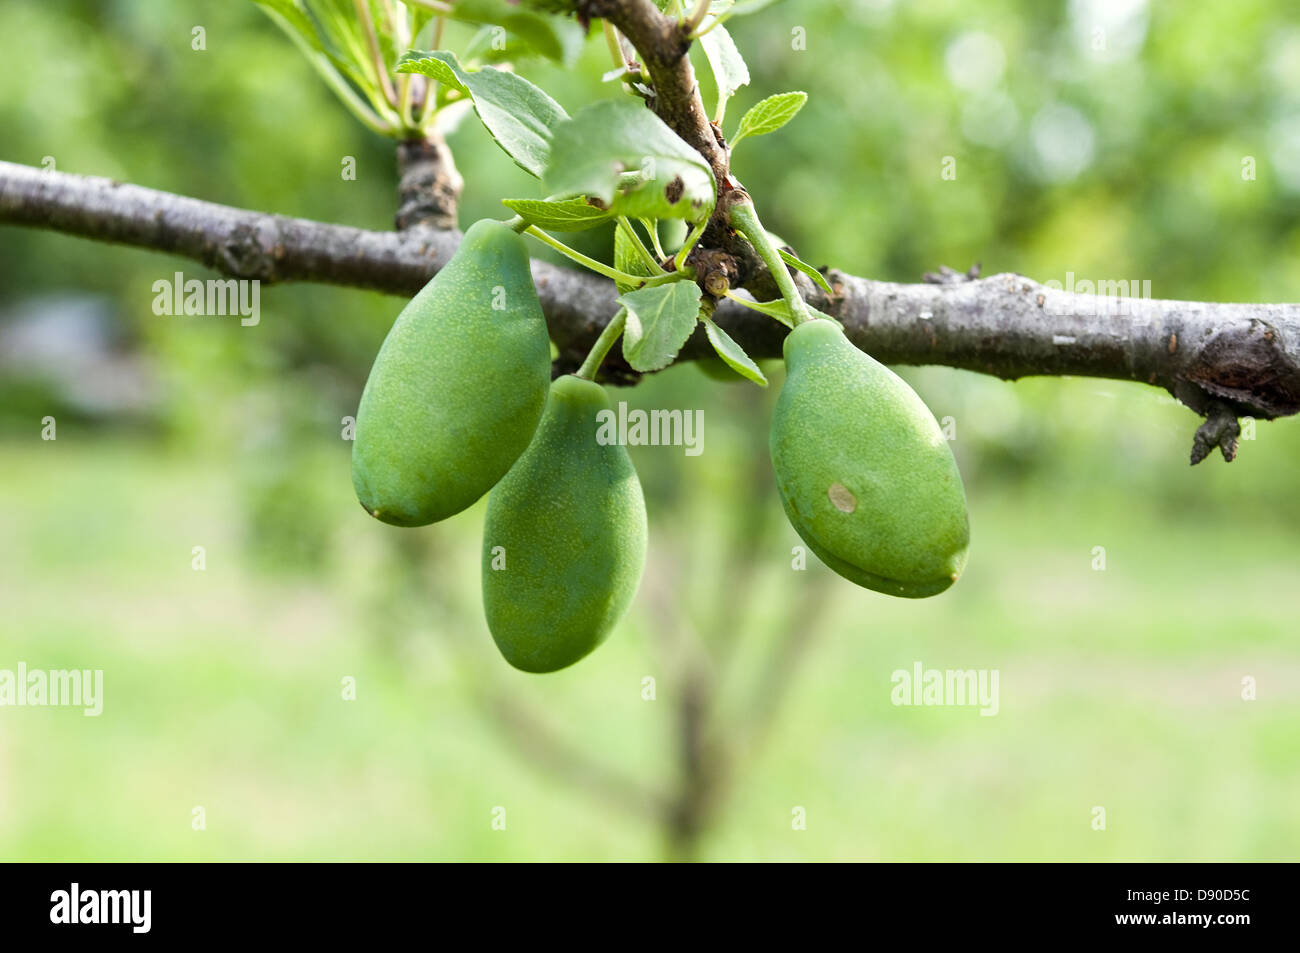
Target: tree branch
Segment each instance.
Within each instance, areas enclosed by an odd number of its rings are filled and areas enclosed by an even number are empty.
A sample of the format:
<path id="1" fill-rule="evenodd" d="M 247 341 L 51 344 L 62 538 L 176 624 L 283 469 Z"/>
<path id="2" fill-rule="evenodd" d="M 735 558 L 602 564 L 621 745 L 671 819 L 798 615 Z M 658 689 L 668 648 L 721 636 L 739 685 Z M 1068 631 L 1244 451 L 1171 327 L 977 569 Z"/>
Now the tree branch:
<path id="1" fill-rule="evenodd" d="M 698 92 L 698 85 L 688 54 L 691 42 L 688 29 L 660 11 L 652 0 L 587 0 L 577 5 L 586 15 L 602 17 L 619 29 L 636 50 L 653 85 L 654 97 L 651 104 L 654 110 L 675 133 L 709 162 L 720 185 L 728 174 L 729 162 L 726 150 L 721 144 L 705 111 Z"/>
<path id="2" fill-rule="evenodd" d="M 80 176 L 0 162 L 0 223 L 48 229 L 100 241 L 130 245 L 192 259 L 228 276 L 271 283 L 311 281 L 412 296 L 448 261 L 459 244 L 460 232 L 416 225 L 400 232 L 379 232 L 235 208 L 100 178 Z M 533 274 L 552 335 L 564 359 L 580 361 L 616 309 L 614 284 L 586 273 L 534 261 Z"/>
<path id="3" fill-rule="evenodd" d="M 1268 419 L 1300 411 L 1300 304 L 1219 304 L 1094 296 L 1057 291 L 1012 274 L 955 283 L 901 284 L 871 280 L 832 270 L 826 272 L 836 294 L 829 298 L 798 276 L 811 303 L 841 320 L 851 341 L 886 364 L 942 364 L 1011 379 L 1031 375 L 1076 375 L 1138 381 L 1165 388 L 1201 415 L 1226 413 Z M 196 260 L 225 274 L 268 282 L 311 281 L 410 295 L 421 287 L 454 253 L 460 233 L 421 225 L 399 232 L 378 232 L 233 208 L 130 185 L 0 162 L 0 223 L 30 226 L 165 252 Z M 590 274 L 535 261 L 532 270 L 562 367 L 576 366 L 617 308 L 613 283 Z M 725 300 L 714 317 L 754 358 L 779 358 L 786 329 L 769 318 Z M 687 360 L 714 353 L 698 332 L 682 351 Z"/>
<path id="4" fill-rule="evenodd" d="M 190 258 L 230 276 L 267 282 L 314 281 L 412 295 L 455 250 L 458 240 L 456 233 L 416 227 L 405 232 L 378 232 L 244 210 L 94 177 L 85 177 L 0 162 L 0 222 L 44 228 L 105 242 L 125 244 Z"/>
<path id="5" fill-rule="evenodd" d="M 837 290 L 832 312 L 843 321 L 853 342 L 885 362 L 905 364 L 942 364 L 1011 379 L 1033 375 L 1075 375 L 1131 380 L 1163 387 L 1204 416 L 1214 401 L 1225 403 L 1239 414 L 1269 419 L 1300 411 L 1300 304 L 1208 303 L 1081 294 L 1052 289 L 1012 273 L 956 284 L 906 285 L 872 281 L 831 271 L 828 278 Z"/>
<path id="6" fill-rule="evenodd" d="M 717 186 L 719 200 L 709 224 L 701 238 L 700 249 L 721 249 L 733 260 L 725 270 L 735 285 L 742 286 L 752 278 L 764 274 L 763 265 L 748 242 L 728 227 L 722 195 L 736 186 L 730 176 L 730 155 L 719 129 L 711 123 L 703 104 L 689 54 L 693 26 L 661 12 L 652 0 L 580 0 L 576 6 L 584 15 L 602 17 L 619 29 L 635 49 L 650 80 L 653 93 L 648 105 L 675 133 L 710 164 Z"/>

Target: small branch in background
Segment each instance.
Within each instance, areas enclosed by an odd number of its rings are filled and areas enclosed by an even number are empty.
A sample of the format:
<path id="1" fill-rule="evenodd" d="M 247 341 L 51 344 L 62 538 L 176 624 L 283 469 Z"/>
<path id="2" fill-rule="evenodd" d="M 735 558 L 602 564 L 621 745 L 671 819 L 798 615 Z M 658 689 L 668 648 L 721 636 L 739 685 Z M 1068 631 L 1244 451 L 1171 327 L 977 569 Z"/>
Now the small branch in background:
<path id="1" fill-rule="evenodd" d="M 451 614 L 440 619 L 431 614 L 427 620 L 441 635 L 459 670 L 462 683 L 493 729 L 522 759 L 545 774 L 591 797 L 595 802 L 658 826 L 668 811 L 669 799 L 664 793 L 609 764 L 571 740 L 534 707 L 520 700 L 518 679 L 529 677 L 513 672 L 514 685 L 507 683 L 503 663 L 497 658 L 486 664 L 477 637 L 488 635 L 457 610 L 457 600 L 441 591 L 436 602 Z M 400 589 L 401 602 L 425 606 L 430 579 L 443 586 L 452 575 L 442 561 L 459 558 L 444 542 L 431 544 L 414 532 L 383 536 L 399 570 L 387 578 Z"/>
<path id="2" fill-rule="evenodd" d="M 682 608 L 681 592 L 684 573 L 677 562 L 657 559 L 654 571 L 648 572 L 642 587 L 655 620 L 661 654 L 668 677 L 659 681 L 674 700 L 674 751 L 677 763 L 673 790 L 660 819 L 666 836 L 666 852 L 669 860 L 685 862 L 697 860 L 703 835 L 712 818 L 730 761 L 724 740 L 715 733 L 712 723 L 715 696 L 714 671 L 701 638 Z"/>
<path id="3" fill-rule="evenodd" d="M 797 672 L 814 641 L 831 600 L 829 583 L 836 578 L 830 572 L 819 570 L 806 573 L 802 598 L 791 602 L 784 623 L 784 635 L 769 656 L 754 690 L 740 730 L 743 739 L 740 746 L 748 759 L 754 757 L 768 738 L 779 709 L 795 680 Z"/>
<path id="4" fill-rule="evenodd" d="M 709 644 L 720 677 L 728 677 L 743 632 L 748 630 L 753 615 L 754 595 L 759 585 L 760 554 L 769 552 L 776 510 L 769 505 L 776 493 L 769 448 L 767 410 L 735 388 L 731 388 L 726 396 L 731 400 L 724 410 L 730 419 L 743 425 L 741 429 L 748 446 L 743 456 L 744 472 L 728 495 L 735 503 L 735 511 L 746 515 L 732 526 L 727 534 L 725 556 L 717 563 L 720 579 Z"/>
<path id="5" fill-rule="evenodd" d="M 484 696 L 484 706 L 517 750 L 545 772 L 585 791 L 602 803 L 633 814 L 641 819 L 659 823 L 668 811 L 669 800 L 664 794 L 647 788 L 637 781 L 600 762 L 561 737 L 558 732 L 547 726 L 537 712 L 528 709 L 503 690 L 496 690 Z"/>
<path id="6" fill-rule="evenodd" d="M 808 573 L 802 598 L 791 600 L 783 622 L 784 635 L 769 649 L 757 682 L 749 697 L 749 703 L 727 727 L 714 726 L 699 730 L 699 736 L 707 739 L 722 736 L 728 740 L 726 765 L 731 769 L 724 772 L 709 765 L 703 768 L 708 787 L 692 799 L 700 808 L 698 815 L 688 814 L 681 818 L 682 830 L 689 833 L 693 830 L 686 824 L 699 823 L 701 832 L 710 819 L 709 813 L 728 798 L 740 772 L 755 759 L 768 739 L 781 707 L 794 683 L 800 666 L 814 643 L 830 599 L 828 582 L 832 577 L 829 571 Z M 695 712 L 687 710 L 682 718 L 697 717 Z M 688 844 L 697 844 L 699 834 L 695 833 Z M 732 595 L 719 593 L 719 598 L 729 601 Z"/>
<path id="7" fill-rule="evenodd" d="M 678 718 L 678 791 L 666 816 L 669 859 L 685 862 L 697 860 L 702 837 L 710 822 L 721 784 L 720 757 L 715 747 L 709 743 L 709 725 L 712 693 L 708 685 L 709 676 L 701 668 L 691 668 L 684 671 L 679 685 L 680 699 L 676 710 Z"/>

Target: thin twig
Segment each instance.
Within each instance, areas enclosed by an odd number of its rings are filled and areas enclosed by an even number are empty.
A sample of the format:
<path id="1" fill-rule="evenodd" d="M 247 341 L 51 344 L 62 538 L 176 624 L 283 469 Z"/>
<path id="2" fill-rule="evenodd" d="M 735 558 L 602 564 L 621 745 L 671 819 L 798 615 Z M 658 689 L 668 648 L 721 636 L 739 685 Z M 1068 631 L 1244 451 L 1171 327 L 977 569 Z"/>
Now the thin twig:
<path id="1" fill-rule="evenodd" d="M 701 24 L 707 15 L 712 0 L 697 0 L 695 8 L 687 20 L 683 23 L 683 30 L 687 35 L 691 35 Z"/>
<path id="2" fill-rule="evenodd" d="M 657 823 L 667 813 L 667 796 L 605 764 L 561 736 L 540 713 L 524 705 L 500 688 L 488 690 L 482 697 L 485 709 L 521 753 L 543 770 L 585 791 L 601 803 Z"/>
<path id="3" fill-rule="evenodd" d="M 791 600 L 784 621 L 784 634 L 768 657 L 750 698 L 750 703 L 737 730 L 743 739 L 738 746 L 748 758 L 754 757 L 768 737 L 784 698 L 794 684 L 799 667 L 819 632 L 819 628 L 830 600 L 830 583 L 835 577 L 819 568 L 804 574 L 804 587 L 801 599 Z"/>

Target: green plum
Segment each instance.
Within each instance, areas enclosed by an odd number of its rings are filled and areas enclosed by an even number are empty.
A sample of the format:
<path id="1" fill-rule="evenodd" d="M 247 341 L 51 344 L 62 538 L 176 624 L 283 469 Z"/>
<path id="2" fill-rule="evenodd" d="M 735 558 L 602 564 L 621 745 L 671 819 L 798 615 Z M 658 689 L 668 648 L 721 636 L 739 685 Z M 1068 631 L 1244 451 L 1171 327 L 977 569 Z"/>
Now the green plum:
<path id="1" fill-rule="evenodd" d="M 788 371 L 771 424 L 770 449 L 780 494 L 790 523 L 818 557 L 839 574 L 859 585 L 890 595 L 917 598 L 941 593 L 955 582 L 964 568 L 970 536 L 964 487 L 949 445 L 928 408 L 914 391 L 894 373 L 852 345 L 835 322 L 815 318 L 798 325 L 787 337 L 783 348 Z"/>
<path id="2" fill-rule="evenodd" d="M 574 664 L 601 644 L 632 602 L 644 568 L 647 544 L 646 513 L 642 489 L 625 447 L 597 442 L 598 413 L 611 407 L 602 386 L 571 375 L 556 379 L 533 442 L 489 496 L 483 537 L 482 592 L 487 624 L 500 651 L 509 664 L 526 672 L 551 672 Z"/>
<path id="3" fill-rule="evenodd" d="M 550 376 L 550 343 L 522 237 L 499 221 L 483 220 L 470 227 L 449 263 L 405 306 L 379 351 L 360 399 L 352 458 L 353 481 L 361 505 L 377 519 L 399 526 L 419 526 L 442 520 L 469 507 L 499 481 L 530 442 L 545 405 Z"/>

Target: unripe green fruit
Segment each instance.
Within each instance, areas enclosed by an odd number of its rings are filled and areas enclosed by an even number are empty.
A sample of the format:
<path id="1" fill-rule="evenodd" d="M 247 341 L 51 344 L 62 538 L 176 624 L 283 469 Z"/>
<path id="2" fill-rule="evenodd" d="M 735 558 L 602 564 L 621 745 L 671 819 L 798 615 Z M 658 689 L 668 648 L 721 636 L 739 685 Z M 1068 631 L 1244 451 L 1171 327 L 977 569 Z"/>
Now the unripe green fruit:
<path id="1" fill-rule="evenodd" d="M 447 518 L 473 504 L 500 479 L 529 444 L 544 407 L 550 376 L 550 346 L 543 314 L 531 277 L 524 239 L 501 223 L 485 219 L 470 227 L 449 263 L 405 306 L 379 351 L 359 403 L 352 459 L 353 482 L 360 502 L 376 518 L 398 526 L 419 526 Z"/>
<path id="2" fill-rule="evenodd" d="M 511 665 L 526 672 L 550 672 L 572 665 L 598 646 L 630 605 L 643 572 L 647 543 L 646 511 L 641 486 L 625 447 L 597 443 L 598 412 L 611 409 L 603 387 L 571 375 L 554 381 L 546 409 L 531 445 L 489 496 L 483 539 L 482 595 L 488 625 L 500 652 Z"/>
<path id="3" fill-rule="evenodd" d="M 938 594 L 956 581 L 966 562 L 969 532 L 964 489 L 952 453 L 932 414 L 915 392 L 895 374 L 852 345 L 833 322 L 819 318 L 800 325 L 788 335 L 783 348 L 788 370 L 772 421 L 770 447 L 777 483 L 789 521 L 815 554 L 839 574 L 859 585 L 892 595 L 917 598 Z"/>

